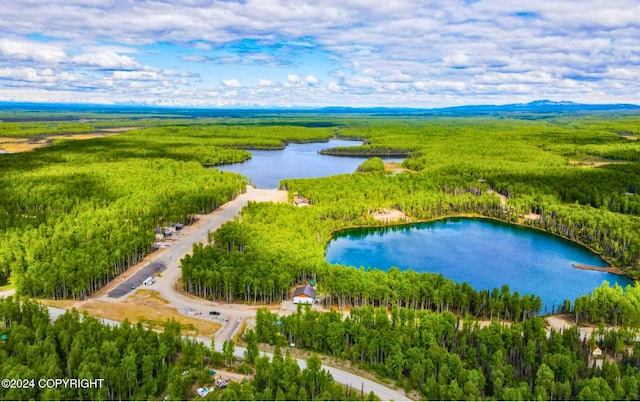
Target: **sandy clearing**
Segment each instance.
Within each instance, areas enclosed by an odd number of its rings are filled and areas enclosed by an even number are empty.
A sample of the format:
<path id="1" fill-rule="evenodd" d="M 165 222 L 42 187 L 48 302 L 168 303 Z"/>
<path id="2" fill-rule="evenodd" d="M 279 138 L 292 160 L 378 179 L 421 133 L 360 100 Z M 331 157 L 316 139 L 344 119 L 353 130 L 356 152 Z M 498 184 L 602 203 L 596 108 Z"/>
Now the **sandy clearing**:
<path id="1" fill-rule="evenodd" d="M 375 220 L 381 221 L 385 223 L 389 223 L 408 220 L 406 214 L 402 211 L 395 209 L 388 210 L 384 208 L 383 210 L 374 212 L 372 215 Z"/>
<path id="2" fill-rule="evenodd" d="M 222 327 L 220 323 L 200 319 L 182 314 L 173 307 L 156 291 L 144 289 L 138 289 L 124 301 L 110 301 L 110 299 L 79 301 L 73 307 L 82 312 L 86 312 L 90 315 L 121 322 L 127 319 L 134 324 L 140 322 L 144 325 L 156 329 L 162 329 L 168 320 L 176 320 L 181 324 L 184 334 L 192 336 L 213 336 Z"/>
<path id="3" fill-rule="evenodd" d="M 7 137 L 0 137 L 0 149 L 10 153 L 28 152 L 33 150 L 51 145 L 54 140 L 64 139 L 67 140 L 83 140 L 110 136 L 122 133 L 139 127 L 122 127 L 120 128 L 100 129 L 93 133 L 77 134 L 64 134 L 37 136 L 25 138 Z"/>

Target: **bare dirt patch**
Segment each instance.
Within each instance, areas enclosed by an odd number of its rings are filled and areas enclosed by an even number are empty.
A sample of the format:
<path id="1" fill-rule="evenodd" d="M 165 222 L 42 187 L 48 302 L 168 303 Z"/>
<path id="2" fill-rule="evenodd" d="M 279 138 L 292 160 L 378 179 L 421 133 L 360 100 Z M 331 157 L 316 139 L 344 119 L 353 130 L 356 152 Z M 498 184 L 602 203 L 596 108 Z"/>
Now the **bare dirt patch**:
<path id="1" fill-rule="evenodd" d="M 638 139 L 638 137 L 631 132 L 617 132 L 618 135 L 629 140 L 633 141 L 637 141 Z"/>
<path id="2" fill-rule="evenodd" d="M 41 299 L 37 301 L 46 306 L 64 309 L 70 309 L 74 307 L 79 302 L 76 300 L 61 299 L 57 300 L 45 299 Z"/>
<path id="3" fill-rule="evenodd" d="M 120 127 L 118 128 L 109 128 L 97 130 L 96 132 L 83 134 L 61 134 L 49 136 L 39 136 L 27 138 L 0 137 L 0 149 L 10 153 L 28 152 L 38 148 L 40 148 L 51 145 L 54 140 L 62 139 L 71 140 L 83 140 L 108 136 L 115 135 L 138 127 Z"/>
<path id="4" fill-rule="evenodd" d="M 574 267 L 578 269 L 586 270 L 590 270 L 610 273 L 623 276 L 630 277 L 629 274 L 622 270 L 616 267 L 599 267 L 574 263 L 573 266 Z"/>
<path id="5" fill-rule="evenodd" d="M 597 157 L 593 157 L 588 159 L 582 160 L 572 160 L 568 161 L 568 165 L 576 167 L 597 167 L 612 164 L 621 164 L 627 162 L 621 161 L 611 160 Z"/>
<path id="6" fill-rule="evenodd" d="M 383 210 L 374 212 L 372 215 L 374 219 L 382 222 L 387 223 L 402 221 L 405 221 L 407 218 L 406 214 L 402 211 L 395 209 L 388 210 L 384 208 Z"/>
<path id="7" fill-rule="evenodd" d="M 384 170 L 390 172 L 394 173 L 407 172 L 415 172 L 402 166 L 402 163 L 396 162 L 385 162 L 383 163 L 384 167 Z"/>
<path id="8" fill-rule="evenodd" d="M 230 381 L 242 382 L 245 378 L 250 378 L 250 376 L 249 376 L 234 372 L 225 370 L 221 370 L 216 368 L 215 370 L 216 374 L 214 375 L 218 378 L 221 378 Z"/>
<path id="9" fill-rule="evenodd" d="M 155 329 L 162 330 L 170 319 L 179 322 L 185 335 L 196 336 L 213 336 L 221 327 L 220 323 L 211 322 L 182 315 L 155 291 L 140 289 L 130 295 L 126 301 L 116 302 L 105 300 L 90 300 L 78 303 L 73 307 L 82 312 L 86 312 L 91 315 L 118 321 L 123 321 L 127 319 L 134 324 L 139 322 L 148 327 Z"/>
<path id="10" fill-rule="evenodd" d="M 528 213 L 524 215 L 524 219 L 527 220 L 539 220 L 541 219 L 541 215 L 540 214 L 532 213 Z"/>

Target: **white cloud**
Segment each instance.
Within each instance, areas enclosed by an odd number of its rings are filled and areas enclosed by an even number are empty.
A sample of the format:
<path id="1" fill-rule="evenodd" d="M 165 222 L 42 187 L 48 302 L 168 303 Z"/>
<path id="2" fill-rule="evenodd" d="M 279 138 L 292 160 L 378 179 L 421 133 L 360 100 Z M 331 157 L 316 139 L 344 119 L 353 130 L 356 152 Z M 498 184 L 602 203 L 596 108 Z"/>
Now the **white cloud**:
<path id="1" fill-rule="evenodd" d="M 72 58 L 72 61 L 77 64 L 106 69 L 110 69 L 133 70 L 142 68 L 142 66 L 132 58 L 128 56 L 116 54 L 115 52 L 109 51 L 104 52 L 85 53 Z"/>
<path id="2" fill-rule="evenodd" d="M 291 84 L 299 84 L 301 81 L 300 77 L 297 75 L 293 74 L 289 74 L 287 78 L 287 82 Z"/>
<path id="3" fill-rule="evenodd" d="M 270 87 L 274 85 L 274 83 L 270 80 L 265 79 L 261 79 L 257 81 L 257 86 L 262 87 Z"/>
<path id="4" fill-rule="evenodd" d="M 466 54 L 462 53 L 458 53 L 453 55 L 445 56 L 444 59 L 445 64 L 454 67 L 467 67 L 473 65 L 471 64 L 470 63 L 470 59 Z"/>
<path id="5" fill-rule="evenodd" d="M 67 53 L 59 46 L 53 44 L 24 40 L 0 39 L 0 54 L 10 60 L 19 60 L 40 62 L 47 63 L 61 63 L 68 59 Z"/>
<path id="6" fill-rule="evenodd" d="M 213 48 L 211 44 L 205 42 L 199 41 L 198 41 L 193 44 L 193 47 L 198 50 L 210 50 Z"/>
<path id="7" fill-rule="evenodd" d="M 238 88 L 242 87 L 242 85 L 237 79 L 234 78 L 232 79 L 223 80 L 222 82 L 223 86 L 227 88 Z"/>
<path id="8" fill-rule="evenodd" d="M 39 85 L 62 96 L 72 84 L 105 97 L 130 96 L 160 102 L 211 102 L 206 93 L 217 90 L 220 77 L 236 75 L 241 81 L 257 83 L 245 88 L 236 78 L 222 81 L 221 87 L 235 90 L 237 99 L 231 99 L 230 91 L 225 91 L 225 102 L 264 102 L 262 87 L 270 86 L 274 103 L 293 104 L 304 102 L 323 104 L 376 102 L 417 106 L 441 106 L 440 102 L 463 103 L 505 100 L 526 96 L 529 100 L 556 94 L 569 100 L 598 102 L 610 100 L 640 103 L 637 72 L 640 61 L 640 22 L 640 2 L 634 0 L 607 2 L 600 0 L 564 0 L 521 3 L 515 0 L 449 1 L 410 1 L 326 0 L 318 3 L 306 0 L 178 0 L 174 1 L 60 0 L 43 5 L 32 0 L 13 0 L 3 5 L 0 27 L 0 89 Z M 278 84 L 259 77 L 272 76 L 274 68 L 287 78 Z M 76 82 L 50 78 L 47 71 L 58 77 L 75 77 Z M 241 65 L 242 77 L 233 69 Z"/>
<path id="9" fill-rule="evenodd" d="M 148 71 L 113 71 L 113 78 L 117 80 L 147 81 L 152 80 L 156 81 L 160 78 L 160 74 L 158 72 Z"/>

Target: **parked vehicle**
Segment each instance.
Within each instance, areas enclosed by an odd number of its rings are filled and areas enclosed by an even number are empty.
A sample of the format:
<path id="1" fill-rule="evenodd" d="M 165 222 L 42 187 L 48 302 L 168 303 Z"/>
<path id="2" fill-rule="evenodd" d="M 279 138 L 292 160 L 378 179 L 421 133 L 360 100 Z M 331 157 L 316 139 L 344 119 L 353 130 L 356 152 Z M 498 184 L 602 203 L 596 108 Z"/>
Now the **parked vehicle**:
<path id="1" fill-rule="evenodd" d="M 151 276 L 150 276 L 143 281 L 143 285 L 148 286 L 153 284 L 154 282 L 155 284 L 155 277 Z"/>

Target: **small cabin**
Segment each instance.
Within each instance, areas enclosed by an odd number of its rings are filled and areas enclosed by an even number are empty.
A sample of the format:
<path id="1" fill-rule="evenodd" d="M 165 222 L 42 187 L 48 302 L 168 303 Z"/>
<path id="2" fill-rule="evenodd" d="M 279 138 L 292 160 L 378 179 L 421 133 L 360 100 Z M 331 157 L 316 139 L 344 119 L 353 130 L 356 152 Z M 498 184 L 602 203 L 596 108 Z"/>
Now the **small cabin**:
<path id="1" fill-rule="evenodd" d="M 296 288 L 293 295 L 293 304 L 313 304 L 315 299 L 316 290 L 312 287 L 308 285 Z"/>

